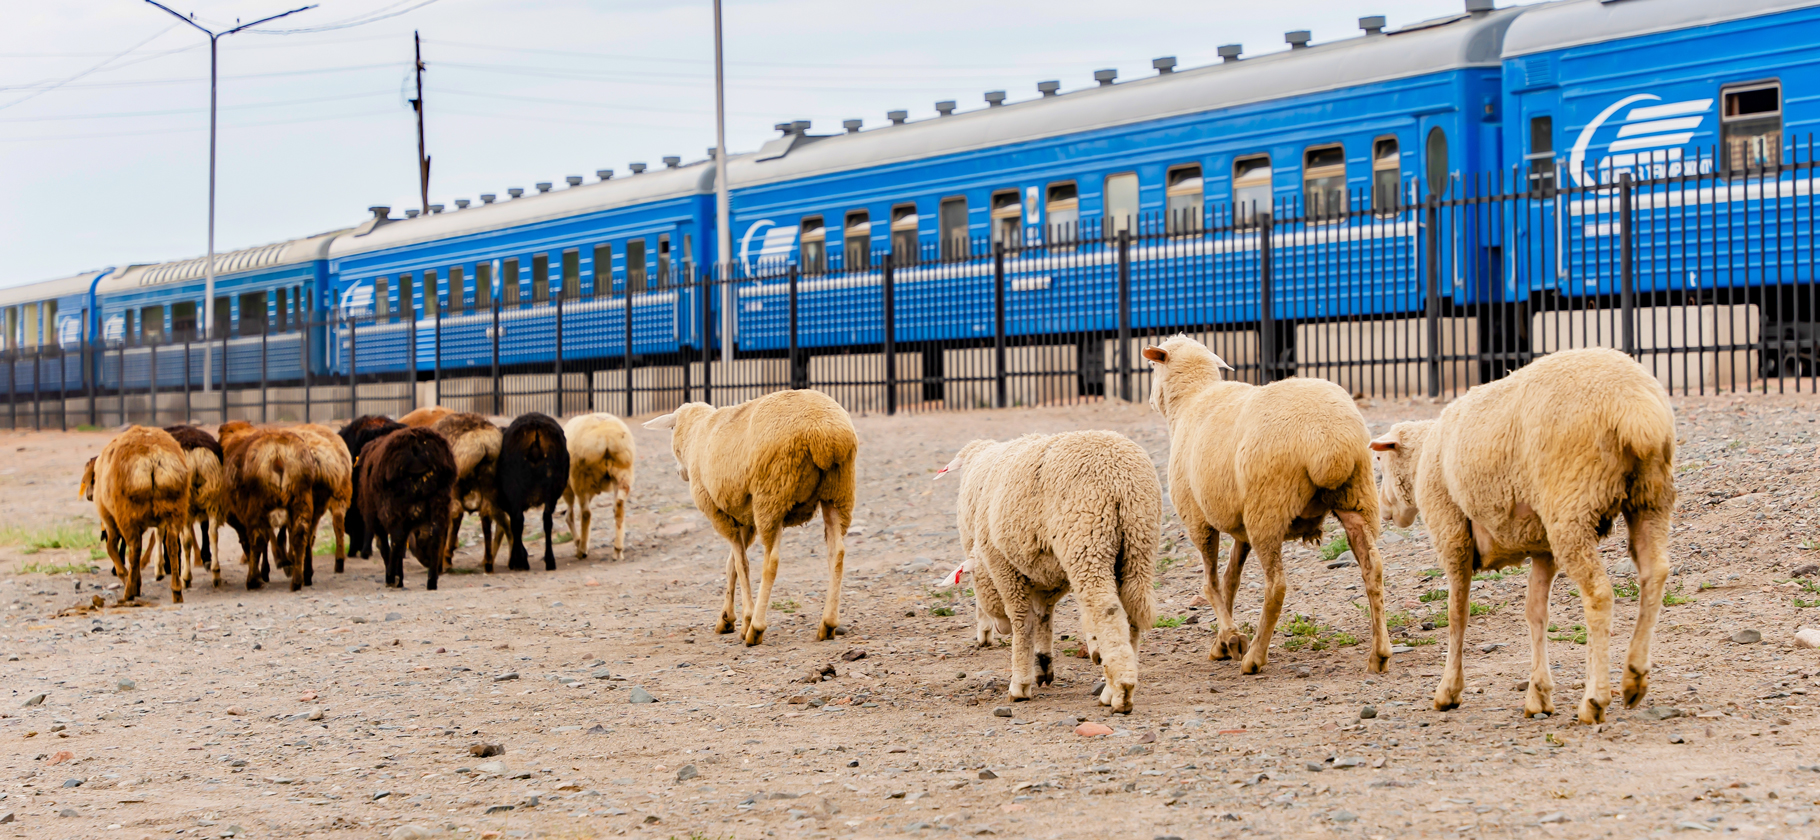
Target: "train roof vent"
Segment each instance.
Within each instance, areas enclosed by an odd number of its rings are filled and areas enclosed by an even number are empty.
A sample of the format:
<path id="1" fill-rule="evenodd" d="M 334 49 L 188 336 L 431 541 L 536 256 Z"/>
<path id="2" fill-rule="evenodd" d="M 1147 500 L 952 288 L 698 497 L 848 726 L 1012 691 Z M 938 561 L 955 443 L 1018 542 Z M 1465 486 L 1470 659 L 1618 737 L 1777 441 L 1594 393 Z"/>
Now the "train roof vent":
<path id="1" fill-rule="evenodd" d="M 577 175 L 565 176 L 565 183 L 570 187 L 575 187 L 581 185 L 584 180 L 584 176 Z"/>
<path id="2" fill-rule="evenodd" d="M 611 180 L 614 174 L 614 170 L 610 169 L 601 169 L 596 171 L 597 178 L 601 181 Z"/>
<path id="3" fill-rule="evenodd" d="M 984 99 L 988 104 L 989 107 L 999 107 L 1004 105 L 1006 95 L 1006 91 L 989 91 L 984 94 Z"/>
<path id="4" fill-rule="evenodd" d="M 444 208 L 444 204 L 432 204 L 427 206 L 430 214 L 439 214 L 443 212 Z"/>
<path id="5" fill-rule="evenodd" d="M 628 164 L 629 168 L 634 175 L 643 174 L 647 168 L 647 164 L 643 162 L 633 162 Z"/>
<path id="6" fill-rule="evenodd" d="M 1297 30 L 1285 32 L 1285 42 L 1289 44 L 1292 49 L 1300 49 L 1307 48 L 1311 39 L 1311 32 L 1307 30 Z"/>
<path id="7" fill-rule="evenodd" d="M 849 134 L 859 133 L 864 123 L 863 119 L 847 119 L 842 122 L 843 127 Z"/>
<path id="8" fill-rule="evenodd" d="M 1037 84 L 1037 88 L 1043 97 L 1050 97 L 1059 95 L 1059 89 L 1060 85 L 1059 81 L 1051 80 L 1047 81 L 1042 81 Z"/>
<path id="9" fill-rule="evenodd" d="M 1492 12 L 1496 10 L 1495 0 L 1465 0 L 1464 6 L 1467 13 L 1472 14 Z"/>
<path id="10" fill-rule="evenodd" d="M 904 110 L 895 110 L 887 112 L 887 117 L 893 125 L 903 125 L 907 120 L 908 116 L 908 112 Z"/>
<path id="11" fill-rule="evenodd" d="M 367 209 L 372 213 L 374 218 L 381 221 L 389 221 L 390 206 L 372 206 Z"/>
<path id="12" fill-rule="evenodd" d="M 1224 62 L 1232 62 L 1240 60 L 1242 53 L 1242 44 L 1229 44 L 1220 46 L 1217 51 Z"/>
<path id="13" fill-rule="evenodd" d="M 662 161 L 667 168 L 679 168 L 681 161 L 681 156 L 663 156 Z"/>
<path id="14" fill-rule="evenodd" d="M 512 188 L 508 188 L 507 193 L 510 198 L 516 199 L 524 195 L 524 188 L 514 187 Z"/>
<path id="15" fill-rule="evenodd" d="M 420 210 L 416 209 L 408 209 L 404 211 L 407 219 L 416 219 L 420 214 Z"/>
<path id="16" fill-rule="evenodd" d="M 957 103 L 952 100 L 937 101 L 934 105 L 939 117 L 945 117 L 952 116 L 956 108 Z"/>
<path id="17" fill-rule="evenodd" d="M 485 204 L 491 204 L 495 202 L 497 197 L 496 194 L 487 193 L 479 196 L 482 203 Z"/>
<path id="18" fill-rule="evenodd" d="M 457 210 L 465 209 L 470 206 L 471 202 L 468 198 L 459 198 L 454 200 Z"/>
<path id="19" fill-rule="evenodd" d="M 1360 28 L 1367 36 L 1382 34 L 1388 19 L 1382 15 L 1361 16 L 1357 21 Z"/>
<path id="20" fill-rule="evenodd" d="M 1177 63 L 1176 57 L 1172 56 L 1153 58 L 1152 65 L 1159 75 L 1165 75 L 1173 73 Z"/>
<path id="21" fill-rule="evenodd" d="M 1101 87 L 1113 85 L 1119 75 L 1116 69 L 1102 69 L 1094 72 L 1093 77 Z"/>
<path id="22" fill-rule="evenodd" d="M 537 182 L 535 185 L 539 193 L 546 193 L 552 190 L 553 184 L 552 182 Z"/>

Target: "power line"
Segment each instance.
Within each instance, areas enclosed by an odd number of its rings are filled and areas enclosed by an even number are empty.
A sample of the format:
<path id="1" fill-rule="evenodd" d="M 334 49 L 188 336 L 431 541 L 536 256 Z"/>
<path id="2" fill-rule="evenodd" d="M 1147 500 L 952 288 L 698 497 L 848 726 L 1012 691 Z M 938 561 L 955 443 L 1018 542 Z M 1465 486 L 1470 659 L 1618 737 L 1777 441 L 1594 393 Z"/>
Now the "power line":
<path id="1" fill-rule="evenodd" d="M 432 4 L 439 0 L 401 0 L 391 6 L 381 8 L 341 21 L 313 27 L 283 30 L 247 30 L 253 34 L 285 35 L 308 34 L 356 27 L 400 16 Z M 406 8 L 397 8 L 406 5 L 414 1 L 417 5 L 410 5 Z"/>
<path id="2" fill-rule="evenodd" d="M 0 137 L 0 143 L 21 143 L 119 137 L 135 137 L 165 134 L 198 132 L 207 131 L 206 125 L 189 127 L 84 134 L 46 135 L 27 137 Z M 389 116 L 397 113 L 395 108 L 387 108 L 382 110 L 366 111 L 349 114 L 244 123 L 225 124 L 231 128 L 248 128 L 322 122 L 330 122 L 379 116 Z"/>
<path id="3" fill-rule="evenodd" d="M 220 79 L 247 79 L 326 74 L 384 68 L 396 68 L 397 62 L 384 63 L 248 74 L 224 75 Z M 186 77 L 148 80 L 75 84 L 64 86 L 73 89 L 93 89 L 184 84 L 206 81 L 206 77 Z M 0 90 L 32 88 L 31 84 L 16 86 L 0 86 Z"/>
<path id="4" fill-rule="evenodd" d="M 670 57 L 571 51 L 537 48 L 511 47 L 487 44 L 426 39 L 426 43 L 486 50 L 579 57 L 600 60 L 629 60 L 651 62 L 708 65 L 712 64 L 711 59 L 687 59 Z M 1003 72 L 1027 72 L 1027 68 L 1014 65 L 901 64 L 828 64 L 784 62 L 731 61 L 729 65 L 765 67 L 781 67 L 842 70 L 851 69 L 913 70 L 926 69 L 964 69 Z"/>
<path id="5" fill-rule="evenodd" d="M 0 104 L 0 110 L 4 110 L 34 98 L 99 70 L 111 63 L 140 48 L 175 28 L 176 24 L 172 24 L 133 46 L 81 72 L 28 94 L 11 102 Z"/>
<path id="6" fill-rule="evenodd" d="M 185 108 L 153 111 L 126 112 L 13 118 L 0 118 L 0 123 L 17 123 L 166 116 L 207 112 L 208 108 Z M 261 109 L 279 107 L 395 95 L 395 91 L 386 91 L 349 94 L 272 102 L 224 106 L 219 107 L 220 111 Z"/>

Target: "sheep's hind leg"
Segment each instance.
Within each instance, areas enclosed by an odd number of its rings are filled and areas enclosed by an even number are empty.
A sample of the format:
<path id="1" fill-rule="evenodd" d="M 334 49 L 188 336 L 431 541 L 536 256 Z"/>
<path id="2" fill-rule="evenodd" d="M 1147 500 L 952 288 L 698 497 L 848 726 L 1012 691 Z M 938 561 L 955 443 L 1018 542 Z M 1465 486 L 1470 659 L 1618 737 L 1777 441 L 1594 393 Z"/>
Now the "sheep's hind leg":
<path id="1" fill-rule="evenodd" d="M 1230 609 L 1221 594 L 1218 556 L 1220 540 L 1219 532 L 1204 523 L 1184 521 L 1189 537 L 1201 554 L 1203 560 L 1204 574 L 1202 596 L 1214 609 L 1216 617 L 1216 634 L 1209 656 L 1210 660 L 1225 660 L 1235 655 L 1243 655 L 1244 643 L 1233 624 Z"/>
<path id="2" fill-rule="evenodd" d="M 1265 578 L 1264 602 L 1260 621 L 1255 637 L 1256 641 L 1247 652 L 1242 660 L 1241 673 L 1248 674 L 1257 674 L 1268 661 L 1269 642 L 1273 635 L 1286 592 L 1286 582 L 1281 560 L 1281 538 L 1260 541 L 1257 545 L 1261 565 Z"/>
<path id="3" fill-rule="evenodd" d="M 554 552 L 554 531 L 553 526 L 554 522 L 555 502 L 553 501 L 544 506 L 542 517 L 542 524 L 544 532 L 545 551 L 544 560 L 546 571 L 553 571 L 557 568 Z"/>
<path id="4" fill-rule="evenodd" d="M 1031 646 L 1034 652 L 1035 682 L 1037 686 L 1053 685 L 1054 681 L 1053 660 L 1053 619 L 1056 603 L 1066 592 L 1066 588 L 1060 593 L 1046 593 L 1033 599 L 1032 606 L 1032 615 L 1034 619 Z M 1092 655 L 1095 665 L 1099 663 L 1098 650 L 1095 646 Z"/>
<path id="5" fill-rule="evenodd" d="M 1433 703 L 1436 710 L 1447 711 L 1458 707 L 1464 689 L 1463 658 L 1464 637 L 1469 614 L 1470 592 L 1473 574 L 1469 548 L 1465 557 L 1449 559 L 1447 572 L 1449 581 L 1448 618 L 1448 645 L 1442 680 L 1435 692 Z"/>
<path id="6" fill-rule="evenodd" d="M 1008 695 L 1014 701 L 1031 700 L 1036 682 L 1033 644 L 1034 618 L 1031 591 L 1027 580 L 1014 571 L 1009 571 L 1001 578 L 995 578 L 994 585 L 998 591 L 1011 622 L 1011 675 L 1008 687 Z"/>
<path id="7" fill-rule="evenodd" d="M 725 634 L 733 631 L 737 617 L 735 602 L 739 575 L 735 565 L 739 557 L 738 550 L 730 547 L 726 567 L 726 586 L 722 609 L 715 626 L 715 633 Z"/>
<path id="8" fill-rule="evenodd" d="M 574 535 L 578 544 L 576 556 L 578 560 L 586 557 L 588 541 L 591 533 L 592 523 L 592 496 L 585 496 L 578 499 L 581 506 L 580 515 L 580 532 Z M 570 514 L 573 515 L 573 507 Z"/>
<path id="9" fill-rule="evenodd" d="M 759 590 L 747 618 L 743 642 L 748 646 L 755 646 L 761 643 L 768 626 L 768 608 L 778 569 L 782 524 L 781 517 L 757 523 L 757 534 L 764 547 L 764 555 Z"/>
<path id="10" fill-rule="evenodd" d="M 174 564 L 171 579 L 172 604 L 183 604 L 183 590 L 186 585 L 188 576 L 184 561 L 184 539 L 177 533 L 176 528 L 167 525 L 161 529 L 163 534 L 161 541 L 165 562 Z M 190 527 L 187 522 L 182 526 L 187 533 Z"/>
<path id="11" fill-rule="evenodd" d="M 587 551 L 586 527 L 588 522 L 585 507 L 581 511 L 581 525 L 579 531 L 577 520 L 577 497 L 571 488 L 565 488 L 562 495 L 566 510 L 567 527 L 575 543 L 575 559 L 580 560 L 586 559 Z"/>
<path id="12" fill-rule="evenodd" d="M 840 622 L 840 599 L 844 570 L 845 549 L 844 537 L 851 519 L 850 510 L 844 509 L 831 502 L 823 502 L 822 509 L 829 578 L 828 591 L 820 626 L 817 632 L 817 640 L 828 640 L 834 637 Z"/>
<path id="13" fill-rule="evenodd" d="M 334 571 L 338 574 L 343 573 L 347 554 L 346 523 L 347 509 L 331 510 L 330 515 L 332 528 L 334 536 L 334 556 L 335 562 Z"/>
<path id="14" fill-rule="evenodd" d="M 509 541 L 509 553 L 508 570 L 529 570 L 528 551 L 523 547 L 524 511 L 515 511 L 508 514 L 509 520 L 509 527 L 505 538 Z"/>
<path id="15" fill-rule="evenodd" d="M 1355 511 L 1334 511 L 1335 515 L 1347 533 L 1349 544 L 1359 565 L 1370 609 L 1371 631 L 1371 647 L 1367 663 L 1368 671 L 1374 673 L 1386 673 L 1390 657 L 1390 645 L 1384 604 L 1382 562 L 1370 532 L 1370 525 L 1361 514 Z"/>
<path id="16" fill-rule="evenodd" d="M 1557 572 L 1552 555 L 1532 556 L 1525 605 L 1525 614 L 1531 638 L 1532 665 L 1524 705 L 1525 717 L 1541 714 L 1553 714 L 1555 710 L 1552 700 L 1553 683 L 1547 648 L 1547 628 L 1549 616 L 1549 593 Z"/>
<path id="17" fill-rule="evenodd" d="M 1650 668 L 1650 648 L 1654 628 L 1661 610 L 1666 579 L 1669 572 L 1667 543 L 1671 522 L 1669 513 L 1664 511 L 1627 512 L 1626 518 L 1633 561 L 1638 571 L 1640 590 L 1639 614 L 1627 655 L 1626 669 L 1621 683 L 1622 694 L 1626 707 L 1635 707 L 1647 693 Z"/>
<path id="18" fill-rule="evenodd" d="M 623 560 L 625 548 L 626 518 L 626 510 L 629 493 L 627 489 L 622 485 L 616 489 L 615 510 L 615 538 L 614 542 L 615 560 Z"/>
<path id="19" fill-rule="evenodd" d="M 1579 708 L 1578 721 L 1590 725 L 1604 722 L 1606 708 L 1611 701 L 1609 681 L 1609 640 L 1612 606 L 1612 588 L 1608 577 L 1597 555 L 1597 538 L 1587 526 L 1568 525 L 1549 528 L 1549 540 L 1558 564 L 1580 590 L 1587 636 L 1587 671 L 1584 694 Z"/>
<path id="20" fill-rule="evenodd" d="M 1223 615 L 1228 629 L 1220 635 L 1224 640 L 1224 658 L 1243 657 L 1254 639 L 1262 639 L 1266 645 L 1269 638 L 1259 635 L 1248 638 L 1238 629 L 1234 616 L 1236 597 L 1242 572 L 1252 548 L 1252 544 L 1235 536 L 1229 559 L 1220 581 L 1215 604 L 1216 616 Z"/>

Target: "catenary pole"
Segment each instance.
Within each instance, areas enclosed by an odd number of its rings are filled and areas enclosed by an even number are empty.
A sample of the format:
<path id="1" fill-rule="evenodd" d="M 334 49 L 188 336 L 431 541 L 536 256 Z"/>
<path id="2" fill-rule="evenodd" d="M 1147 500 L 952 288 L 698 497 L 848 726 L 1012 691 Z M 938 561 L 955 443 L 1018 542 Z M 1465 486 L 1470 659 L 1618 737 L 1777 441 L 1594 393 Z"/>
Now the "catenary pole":
<path id="1" fill-rule="evenodd" d="M 145 1 L 163 10 L 206 35 L 210 41 L 210 72 L 207 255 L 205 265 L 205 295 L 203 319 L 205 335 L 209 338 L 214 336 L 215 262 L 216 175 L 217 139 L 218 39 L 292 14 L 315 8 L 314 4 L 274 15 L 218 32 L 212 31 L 155 0 Z M 213 378 L 212 353 L 213 345 L 204 340 L 205 360 L 203 379 L 203 392 L 210 391 Z"/>
<path id="2" fill-rule="evenodd" d="M 431 214 L 428 199 L 431 159 L 426 153 L 424 126 L 423 61 L 421 55 L 421 41 L 419 33 L 414 31 L 416 98 L 410 101 L 416 113 L 416 122 L 419 158 L 420 180 L 421 214 L 425 216 Z"/>
<path id="3" fill-rule="evenodd" d="M 734 314 L 731 274 L 731 254 L 730 209 L 725 122 L 725 96 L 721 0 L 713 0 L 716 121 L 715 177 L 716 189 L 716 250 L 717 273 L 721 281 L 721 361 L 731 364 L 734 352 L 733 320 Z"/>

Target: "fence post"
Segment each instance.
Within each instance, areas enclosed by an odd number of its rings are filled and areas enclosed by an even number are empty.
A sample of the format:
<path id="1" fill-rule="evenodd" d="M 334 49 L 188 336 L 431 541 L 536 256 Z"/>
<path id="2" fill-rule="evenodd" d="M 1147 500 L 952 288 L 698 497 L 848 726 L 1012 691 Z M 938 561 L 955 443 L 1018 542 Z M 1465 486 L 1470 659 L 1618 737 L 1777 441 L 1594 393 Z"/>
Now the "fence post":
<path id="1" fill-rule="evenodd" d="M 555 348 L 554 365 L 556 409 L 552 416 L 559 418 L 563 416 L 563 397 L 564 393 L 563 374 L 563 299 L 566 288 L 560 286 L 556 297 L 555 314 Z"/>
<path id="2" fill-rule="evenodd" d="M 88 426 L 98 426 L 98 412 L 96 386 L 99 371 L 95 363 L 94 344 L 92 335 L 82 345 L 82 362 L 86 387 L 88 406 Z"/>
<path id="3" fill-rule="evenodd" d="M 631 417 L 634 413 L 633 350 L 633 300 L 629 282 L 631 270 L 628 270 L 627 280 L 624 287 L 622 312 L 624 324 L 623 368 L 625 383 L 625 417 Z"/>
<path id="4" fill-rule="evenodd" d="M 300 330 L 301 348 L 301 368 L 304 411 L 302 417 L 304 423 L 312 422 L 311 378 L 312 374 L 311 335 L 313 327 L 306 309 L 306 314 L 302 315 Z M 186 407 L 187 405 L 187 343 L 185 364 L 186 378 Z"/>
<path id="5" fill-rule="evenodd" d="M 806 387 L 799 376 L 798 295 L 799 267 L 793 263 L 789 266 L 788 281 L 788 363 L 789 388 L 794 390 Z"/>
<path id="6" fill-rule="evenodd" d="M 1006 298 L 1005 247 L 1003 242 L 994 242 L 994 375 L 995 387 L 994 404 L 996 408 L 1006 408 L 1008 404 L 1008 392 L 1006 354 Z"/>
<path id="7" fill-rule="evenodd" d="M 897 374 L 895 360 L 895 342 L 894 281 L 893 254 L 886 254 L 883 262 L 882 285 L 882 304 L 883 326 L 882 344 L 886 387 L 886 410 L 888 415 L 894 415 L 897 408 Z"/>
<path id="8" fill-rule="evenodd" d="M 500 380 L 500 320 L 499 301 L 495 299 L 491 301 L 492 309 L 491 354 L 491 374 L 493 414 L 497 415 L 503 413 Z"/>
<path id="9" fill-rule="evenodd" d="M 18 426 L 17 409 L 16 372 L 18 352 L 12 351 L 5 354 L 7 369 L 9 420 L 9 429 L 17 430 Z"/>
<path id="10" fill-rule="evenodd" d="M 1118 289 L 1118 348 L 1117 357 L 1120 399 L 1129 403 L 1132 399 L 1131 378 L 1132 367 L 1130 358 L 1131 320 L 1130 275 L 1130 244 L 1131 238 L 1129 229 L 1121 229 L 1118 234 Z"/>
<path id="11" fill-rule="evenodd" d="M 269 422 L 269 390 L 268 386 L 269 366 L 268 362 L 269 334 L 269 329 L 262 329 L 261 334 L 260 416 L 262 424 Z M 153 372 L 154 394 L 153 401 L 155 418 L 156 351 L 154 346 L 153 353 Z"/>
<path id="12" fill-rule="evenodd" d="M 417 408 L 417 394 L 415 386 L 417 370 L 417 346 L 418 319 L 414 301 L 406 300 L 401 302 L 407 309 L 404 321 L 407 350 L 407 369 L 406 383 L 408 392 L 408 404 L 413 411 Z"/>
<path id="13" fill-rule="evenodd" d="M 158 417 L 158 372 L 157 343 L 148 344 L 150 373 L 148 393 L 149 397 L 151 426 L 159 426 Z"/>
<path id="14" fill-rule="evenodd" d="M 1260 377 L 1264 383 L 1275 382 L 1278 362 L 1277 356 L 1276 327 L 1274 313 L 1274 285 L 1273 242 L 1274 214 L 1268 211 L 1261 214 L 1254 214 L 1257 220 L 1259 251 L 1259 305 Z"/>
<path id="15" fill-rule="evenodd" d="M 1440 287 L 1441 266 L 1439 245 L 1440 241 L 1438 194 L 1431 193 L 1426 201 L 1424 231 L 1427 240 L 1424 250 L 1426 269 L 1426 292 L 1425 315 L 1428 394 L 1429 398 L 1439 398 L 1441 390 L 1440 308 L 1441 304 Z"/>
<path id="16" fill-rule="evenodd" d="M 441 363 L 442 349 L 441 345 L 442 331 L 442 314 L 445 307 L 440 301 L 436 308 L 434 326 L 434 349 L 435 357 L 433 367 L 435 404 L 440 406 L 443 402 L 443 396 L 441 386 Z M 460 303 L 459 298 L 461 291 L 457 288 L 451 288 L 451 294 L 457 298 L 456 303 Z"/>
<path id="17" fill-rule="evenodd" d="M 120 411 L 120 425 L 127 425 L 129 421 L 127 410 L 125 354 L 126 344 L 126 336 L 123 330 L 123 335 L 118 354 L 118 366 L 119 378 L 117 384 L 117 394 Z"/>
<path id="18" fill-rule="evenodd" d="M 224 424 L 228 422 L 229 406 L 228 373 L 229 369 L 228 352 L 228 335 L 224 326 L 221 339 L 222 349 L 219 357 L 222 361 L 221 370 L 221 376 L 214 381 L 220 382 L 220 423 Z"/>
<path id="19" fill-rule="evenodd" d="M 1634 308 L 1635 304 L 1632 205 L 1633 182 L 1629 171 L 1619 175 L 1618 186 L 1619 191 L 1618 200 L 1621 296 L 1621 331 L 1623 352 L 1634 358 L 1638 355 L 1635 340 Z"/>
<path id="20" fill-rule="evenodd" d="M 190 365 L 191 359 L 191 340 L 186 336 L 184 343 L 183 368 L 183 382 L 184 405 L 183 422 L 187 424 L 193 422 L 193 409 L 191 393 Z"/>
<path id="21" fill-rule="evenodd" d="M 348 354 L 349 414 L 350 421 L 359 416 L 357 400 L 357 331 L 352 313 L 344 316 L 344 321 L 348 334 L 349 343 Z"/>
<path id="22" fill-rule="evenodd" d="M 699 277 L 702 279 L 698 286 L 701 302 L 701 319 L 702 385 L 703 401 L 712 405 L 712 379 L 711 370 L 713 359 L 712 349 L 714 341 L 712 307 L 714 271 L 712 269 Z M 728 277 L 721 277 L 720 282 L 727 283 L 726 288 L 731 289 L 731 284 Z M 731 341 L 731 335 L 723 335 L 719 337 L 722 342 Z M 728 317 L 736 317 L 736 313 L 728 313 Z M 688 275 L 695 276 L 693 271 L 687 271 Z"/>
<path id="23" fill-rule="evenodd" d="M 41 430 L 41 391 L 40 382 L 42 378 L 42 345 L 34 347 L 32 385 L 34 403 L 33 410 L 33 431 Z"/>

